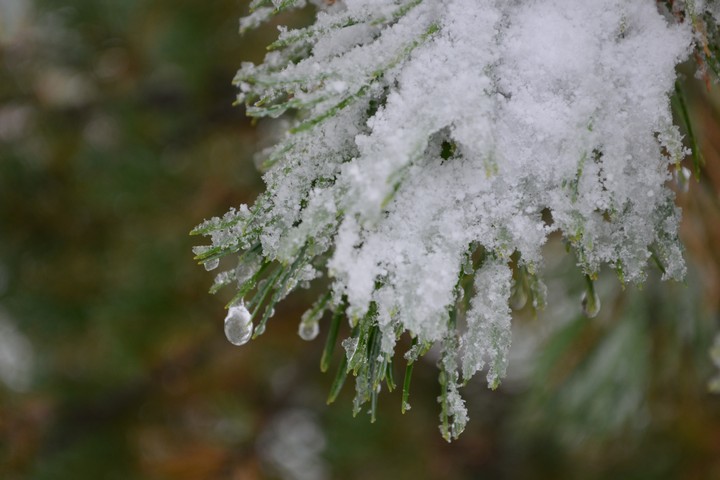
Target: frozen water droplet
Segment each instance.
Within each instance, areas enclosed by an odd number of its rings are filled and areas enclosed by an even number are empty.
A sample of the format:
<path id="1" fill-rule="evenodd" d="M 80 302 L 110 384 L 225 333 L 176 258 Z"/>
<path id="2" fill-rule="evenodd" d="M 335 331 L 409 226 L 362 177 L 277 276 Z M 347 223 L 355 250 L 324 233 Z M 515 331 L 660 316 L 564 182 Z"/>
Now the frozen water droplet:
<path id="1" fill-rule="evenodd" d="M 513 286 L 511 295 L 509 299 L 509 306 L 514 310 L 519 310 L 523 308 L 527 302 L 528 298 L 527 292 L 523 286 L 518 284 L 517 281 Z"/>
<path id="2" fill-rule="evenodd" d="M 265 331 L 266 327 L 265 324 L 259 324 L 255 330 L 255 335 L 257 336 L 262 335 Z"/>
<path id="3" fill-rule="evenodd" d="M 301 322 L 299 326 L 298 333 L 303 340 L 310 341 L 314 339 L 318 336 L 319 332 L 319 326 L 318 322 Z"/>
<path id="4" fill-rule="evenodd" d="M 467 275 L 471 275 L 474 271 L 473 266 L 472 259 L 468 258 L 463 264 L 463 273 Z"/>
<path id="5" fill-rule="evenodd" d="M 245 344 L 250 340 L 253 329 L 250 312 L 246 309 L 244 305 L 230 307 L 227 315 L 225 319 L 224 328 L 226 336 L 229 342 L 238 346 Z"/>
<path id="6" fill-rule="evenodd" d="M 587 291 L 582 294 L 581 304 L 583 312 L 588 318 L 592 318 L 596 317 L 600 310 L 601 305 L 599 296 L 593 291 L 590 295 Z"/>
<path id="7" fill-rule="evenodd" d="M 680 192 L 685 193 L 689 192 L 690 181 L 692 173 L 688 168 L 683 166 L 675 170 L 673 174 L 675 184 Z"/>
<path id="8" fill-rule="evenodd" d="M 219 263 L 219 258 L 214 258 L 204 262 L 204 266 L 206 270 L 207 271 L 211 271 L 218 267 Z"/>

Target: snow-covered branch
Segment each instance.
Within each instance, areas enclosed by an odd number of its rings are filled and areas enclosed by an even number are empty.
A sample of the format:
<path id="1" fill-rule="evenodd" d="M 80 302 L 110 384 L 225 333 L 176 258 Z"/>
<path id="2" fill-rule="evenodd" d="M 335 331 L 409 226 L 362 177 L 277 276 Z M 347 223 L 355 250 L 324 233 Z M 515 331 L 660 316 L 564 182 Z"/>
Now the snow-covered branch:
<path id="1" fill-rule="evenodd" d="M 542 306 L 545 288 L 537 275 L 543 263 L 541 250 L 551 232 L 560 232 L 575 253 L 589 287 L 584 306 L 591 316 L 600 307 L 591 282 L 603 264 L 613 267 L 622 282 L 643 282 L 649 261 L 661 268 L 664 278 L 681 279 L 685 269 L 677 234 L 680 213 L 667 182 L 688 180 L 680 161 L 692 153 L 698 167 L 701 159 L 695 147 L 675 67 L 692 56 L 701 75 L 712 75 L 718 65 L 715 53 L 720 1 L 590 0 L 355 0 L 318 3 L 317 21 L 304 29 L 282 30 L 262 65 L 243 64 L 235 80 L 250 116 L 288 119 L 290 126 L 279 142 L 265 153 L 267 191 L 254 203 L 203 223 L 194 232 L 210 236 L 213 243 L 196 249 L 197 258 L 212 270 L 223 255 L 239 254 L 238 267 L 218 274 L 214 290 L 229 284 L 238 288 L 225 324 L 232 343 L 243 343 L 263 332 L 276 303 L 297 287 L 327 274 L 328 290 L 303 317 L 299 329 L 303 339 L 315 338 L 323 312 L 334 311 L 332 332 L 344 315 L 352 328 L 352 336 L 342 342 L 347 354 L 335 387 L 351 372 L 356 375 L 356 409 L 370 401 L 372 414 L 381 385 L 395 386 L 390 375 L 397 341 L 405 331 L 415 340 L 406 356 L 409 366 L 434 343 L 441 347 L 442 431 L 447 440 L 460 434 L 468 416 L 458 390 L 477 371 L 487 367 L 487 383 L 495 389 L 504 374 L 510 342 L 510 298 L 515 309 L 529 301 L 534 309 Z M 305 1 L 254 1 L 254 12 L 240 23 L 249 29 L 282 9 L 304 6 Z M 671 98 L 677 107 L 675 114 L 687 135 L 675 124 Z"/>

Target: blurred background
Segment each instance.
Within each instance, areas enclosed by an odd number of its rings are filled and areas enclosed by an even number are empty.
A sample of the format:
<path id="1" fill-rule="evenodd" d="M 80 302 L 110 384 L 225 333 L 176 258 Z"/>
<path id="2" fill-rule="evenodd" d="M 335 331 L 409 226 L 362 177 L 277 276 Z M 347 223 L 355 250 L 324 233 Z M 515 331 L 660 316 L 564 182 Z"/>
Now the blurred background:
<path id="1" fill-rule="evenodd" d="M 547 308 L 536 316 L 526 311 L 517 312 L 509 377 L 495 393 L 487 390 L 481 374 L 464 390 L 471 422 L 459 440 L 447 445 L 438 432 L 437 373 L 432 357 L 414 369 L 410 412 L 400 415 L 400 392 L 381 394 L 378 422 L 351 415 L 352 384 L 331 407 L 324 404 L 333 374 L 321 374 L 318 367 L 324 334 L 309 344 L 296 335 L 298 319 L 315 294 L 301 290 L 282 303 L 266 335 L 238 349 L 226 341 L 223 332 L 224 305 L 230 292 L 206 294 L 214 276 L 192 262 L 191 247 L 202 241 L 187 234 L 200 221 L 252 200 L 263 189 L 252 156 L 267 139 L 269 125 L 252 126 L 240 107 L 232 108 L 235 92 L 230 82 L 241 61 L 259 61 L 276 32 L 271 24 L 240 39 L 236 20 L 247 11 L 247 1 L 153 0 L 0 0 L 0 479 L 402 479 L 406 478 L 499 479 L 620 478 L 643 479 L 720 479 L 720 398 L 707 390 L 718 372 L 709 353 L 720 324 L 720 97 L 693 78 L 690 65 L 685 83 L 696 129 L 707 161 L 702 179 L 677 195 L 684 212 L 682 230 L 689 270 L 685 284 L 661 283 L 656 270 L 642 289 L 621 286 L 612 272 L 605 272 L 597 284 L 604 307 L 592 321 L 581 315 L 582 278 L 559 238 L 548 243 L 545 277 L 550 293 Z M 286 24 L 308 22 L 310 11 L 277 19 Z"/>

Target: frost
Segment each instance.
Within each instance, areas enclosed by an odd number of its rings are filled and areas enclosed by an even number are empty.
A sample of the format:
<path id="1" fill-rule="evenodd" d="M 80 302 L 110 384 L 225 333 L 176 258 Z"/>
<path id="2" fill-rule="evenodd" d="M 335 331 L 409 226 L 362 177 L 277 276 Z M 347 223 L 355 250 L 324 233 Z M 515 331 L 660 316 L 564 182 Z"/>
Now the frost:
<path id="1" fill-rule="evenodd" d="M 240 254 L 240 265 L 228 276 L 217 276 L 216 285 L 238 283 L 236 303 L 247 296 L 252 318 L 260 318 L 255 335 L 262 333 L 275 303 L 294 289 L 327 274 L 329 291 L 302 319 L 298 331 L 304 339 L 316 338 L 323 311 L 345 312 L 353 332 L 344 341 L 346 371 L 358 376 L 355 408 L 367 400 L 373 405 L 401 333 L 408 332 L 415 342 L 406 358 L 412 363 L 433 344 L 441 345 L 443 432 L 447 439 L 458 435 L 468 418 L 458 387 L 485 367 L 489 386 L 496 388 L 505 372 L 510 341 L 510 304 L 515 308 L 543 308 L 545 288 L 537 275 L 542 266 L 541 249 L 551 233 L 560 232 L 578 259 L 578 268 L 590 284 L 582 307 L 591 318 L 601 305 L 590 281 L 604 264 L 613 267 L 623 282 L 643 282 L 649 262 L 661 269 L 664 278 L 681 279 L 685 270 L 677 235 L 680 212 L 674 203 L 672 166 L 681 192 L 690 177 L 680 162 L 690 153 L 673 118 L 670 99 L 677 94 L 675 67 L 695 53 L 701 72 L 718 65 L 706 43 L 717 37 L 717 1 L 583 0 L 341 0 L 313 3 L 319 9 L 314 24 L 300 29 L 281 28 L 262 65 L 243 64 L 237 74 L 238 97 L 252 117 L 280 118 L 289 125 L 276 146 L 264 152 L 262 164 L 267 190 L 252 207 L 243 206 L 197 227 L 194 233 L 210 236 L 212 245 L 196 250 L 197 259 L 210 267 L 221 255 Z M 253 26 L 281 9 L 304 6 L 301 0 L 255 0 L 242 26 Z M 463 299 L 465 283 L 472 285 L 469 299 Z"/>
<path id="2" fill-rule="evenodd" d="M 489 365 L 487 380 L 491 387 L 496 388 L 507 369 L 507 357 L 511 340 L 511 319 L 508 299 L 510 295 L 512 272 L 505 263 L 495 260 L 489 260 L 475 275 L 475 293 L 470 310 L 467 314 L 467 332 L 462 335 L 460 342 L 462 353 L 462 370 L 464 378 L 469 379 L 488 362 Z"/>
<path id="3" fill-rule="evenodd" d="M 219 258 L 213 258 L 211 259 L 206 261 L 204 264 L 206 271 L 211 271 L 215 269 L 219 266 Z"/>

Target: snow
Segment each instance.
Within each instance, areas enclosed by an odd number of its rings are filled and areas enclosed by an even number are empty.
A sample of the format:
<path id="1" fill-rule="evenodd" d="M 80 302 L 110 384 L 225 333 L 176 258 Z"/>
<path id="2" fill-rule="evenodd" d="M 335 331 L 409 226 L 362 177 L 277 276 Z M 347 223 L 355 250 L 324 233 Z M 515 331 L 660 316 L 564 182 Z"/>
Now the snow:
<path id="1" fill-rule="evenodd" d="M 675 2 L 674 10 L 685 9 L 695 20 L 689 23 L 652 0 L 359 0 L 347 1 L 319 2 L 316 23 L 301 30 L 282 29 L 263 65 L 243 64 L 235 79 L 250 116 L 289 119 L 290 128 L 267 155 L 266 192 L 251 209 L 246 206 L 198 227 L 211 235 L 214 247 L 233 253 L 260 245 L 261 256 L 287 267 L 307 255 L 302 277 L 288 279 L 291 287 L 319 276 L 324 269 L 331 279 L 332 310 L 347 301 L 347 314 L 352 323 L 369 318 L 381 329 L 381 352 L 392 355 L 399 332 L 407 331 L 421 342 L 442 342 L 450 335 L 458 338 L 457 359 L 465 379 L 487 366 L 489 385 L 496 387 L 506 369 L 510 335 L 511 255 L 518 255 L 519 265 L 534 273 L 542 267 L 541 249 L 550 234 L 559 230 L 577 254 L 579 268 L 591 279 L 604 264 L 614 267 L 626 282 L 642 282 L 652 254 L 663 265 L 665 278 L 681 279 L 685 270 L 677 234 L 680 212 L 666 183 L 672 179 L 671 169 L 688 153 L 669 106 L 678 66 L 698 47 L 699 14 L 717 18 L 717 1 Z M 448 323 L 448 316 L 458 302 L 458 280 L 467 274 L 468 251 L 484 251 L 485 263 L 478 266 L 464 333 Z M 241 23 L 250 27 L 269 14 L 269 2 L 257 1 L 257 10 Z M 317 336 L 317 318 L 300 324 L 303 339 Z M 452 405 L 461 405 L 455 386 L 449 386 Z M 260 262 L 251 255 L 252 265 L 236 269 L 256 272 Z M 275 8 L 305 3 L 272 1 Z M 358 342 L 345 341 L 349 355 Z"/>

